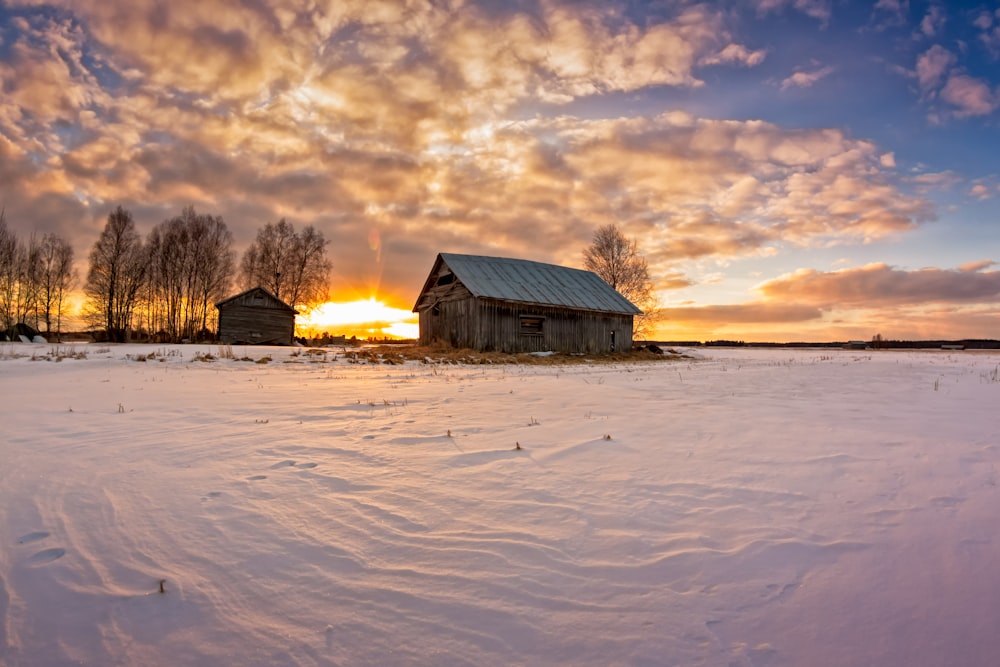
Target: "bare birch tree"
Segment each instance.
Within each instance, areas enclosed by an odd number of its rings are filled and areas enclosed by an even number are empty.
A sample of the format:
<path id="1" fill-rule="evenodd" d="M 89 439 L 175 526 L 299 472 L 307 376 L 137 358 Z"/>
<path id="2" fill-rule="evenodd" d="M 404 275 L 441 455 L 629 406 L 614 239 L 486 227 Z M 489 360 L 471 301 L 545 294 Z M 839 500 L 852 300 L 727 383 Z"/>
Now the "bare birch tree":
<path id="1" fill-rule="evenodd" d="M 72 246 L 63 237 L 49 232 L 42 239 L 40 251 L 40 282 L 38 292 L 38 308 L 40 319 L 44 321 L 47 333 L 61 334 L 62 315 L 65 309 L 65 294 L 73 287 L 75 277 L 72 265 L 74 253 Z"/>
<path id="2" fill-rule="evenodd" d="M 232 236 L 221 217 L 199 214 L 191 207 L 186 207 L 180 215 L 162 222 L 151 231 L 147 241 L 150 275 L 150 319 L 153 326 L 160 328 L 173 340 L 194 339 L 204 335 L 208 327 L 209 306 L 225 295 L 231 285 L 236 253 L 232 249 Z"/>
<path id="3" fill-rule="evenodd" d="M 611 223 L 596 229 L 590 246 L 584 250 L 584 267 L 595 273 L 622 295 L 644 312 L 635 317 L 633 328 L 633 337 L 640 339 L 649 334 L 653 323 L 659 318 L 653 283 L 650 277 L 647 261 L 638 251 L 636 242 L 626 237 L 615 223 Z"/>
<path id="4" fill-rule="evenodd" d="M 131 213 L 119 205 L 109 215 L 104 229 L 91 251 L 89 271 L 84 291 L 87 298 L 87 314 L 92 323 L 104 329 L 111 342 L 127 342 L 138 297 L 145 281 L 147 257 Z"/>
<path id="5" fill-rule="evenodd" d="M 196 255 L 197 269 L 195 273 L 192 289 L 192 295 L 194 306 L 192 323 L 200 322 L 200 330 L 205 331 L 209 326 L 209 319 L 215 317 L 214 303 L 227 296 L 232 286 L 235 270 L 236 254 L 232 247 L 233 243 L 233 236 L 221 216 L 206 216 L 201 217 L 198 237 L 198 251 Z"/>
<path id="6" fill-rule="evenodd" d="M 328 243 L 321 232 L 310 225 L 298 234 L 291 224 L 282 219 L 277 223 L 269 223 L 258 232 L 256 239 L 246 251 L 241 262 L 241 281 L 246 290 L 260 285 L 293 307 L 314 305 L 326 300 L 328 282 L 331 265 L 326 256 L 326 247 Z"/>
<path id="7" fill-rule="evenodd" d="M 19 250 L 17 236 L 8 228 L 5 217 L 5 211 L 0 211 L 0 325 L 2 329 L 1 333 L 10 331 L 16 323 L 15 315 L 18 283 L 20 277 Z"/>
<path id="8" fill-rule="evenodd" d="M 26 244 L 7 228 L 4 212 L 0 211 L 0 313 L 4 330 L 11 331 L 18 324 L 26 324 L 37 330 L 39 318 L 39 285 L 41 277 L 41 244 L 33 232 Z"/>

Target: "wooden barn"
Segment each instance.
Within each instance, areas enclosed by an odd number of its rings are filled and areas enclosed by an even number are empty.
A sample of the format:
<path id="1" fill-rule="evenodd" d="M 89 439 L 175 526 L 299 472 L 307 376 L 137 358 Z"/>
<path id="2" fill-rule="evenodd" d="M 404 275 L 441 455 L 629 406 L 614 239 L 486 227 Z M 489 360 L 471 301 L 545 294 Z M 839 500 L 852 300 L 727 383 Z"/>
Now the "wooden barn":
<path id="1" fill-rule="evenodd" d="M 420 344 L 446 343 L 458 348 L 469 348 L 481 351 L 521 352 L 544 351 L 594 353 L 631 349 L 633 317 L 642 312 L 593 272 L 518 259 L 443 253 L 438 255 L 413 310 L 419 314 Z"/>
<path id="2" fill-rule="evenodd" d="M 291 345 L 293 339 L 296 310 L 262 287 L 256 287 L 221 301 L 215 304 L 219 314 L 218 335 L 221 342 L 231 344 Z"/>

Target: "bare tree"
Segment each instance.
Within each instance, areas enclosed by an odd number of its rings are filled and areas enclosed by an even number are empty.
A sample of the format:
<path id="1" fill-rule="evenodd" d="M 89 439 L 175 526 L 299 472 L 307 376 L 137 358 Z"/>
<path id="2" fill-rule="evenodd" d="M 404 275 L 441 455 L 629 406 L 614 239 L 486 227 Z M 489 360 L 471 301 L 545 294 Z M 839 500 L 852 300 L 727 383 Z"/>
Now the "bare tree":
<path id="1" fill-rule="evenodd" d="M 209 305 L 226 295 L 232 281 L 235 253 L 232 249 L 232 236 L 221 217 L 199 214 L 191 207 L 186 207 L 180 215 L 165 221 L 152 230 L 147 240 L 150 275 L 149 304 L 147 308 L 152 325 L 163 329 L 173 340 L 194 339 L 208 329 Z"/>
<path id="2" fill-rule="evenodd" d="M 244 254 L 241 270 L 244 287 L 248 289 L 260 285 L 282 300 L 287 296 L 284 287 L 289 278 L 288 266 L 295 242 L 295 233 L 292 225 L 282 219 L 277 223 L 269 223 L 259 230 L 256 238 Z"/>
<path id="3" fill-rule="evenodd" d="M 147 294 L 148 307 L 153 305 L 154 311 L 149 314 L 149 327 L 165 331 L 172 341 L 178 341 L 182 335 L 182 318 L 184 295 L 184 278 L 189 262 L 187 255 L 190 253 L 189 240 L 181 220 L 176 218 L 167 220 L 153 228 L 147 238 L 146 247 L 149 263 L 147 267 L 147 280 L 149 288 Z"/>
<path id="4" fill-rule="evenodd" d="M 119 205 L 109 215 L 105 227 L 90 253 L 90 266 L 84 291 L 87 298 L 87 313 L 93 324 L 103 327 L 112 342 L 127 342 L 138 297 L 145 280 L 147 257 L 131 213 Z"/>
<path id="5" fill-rule="evenodd" d="M 21 272 L 18 241 L 16 235 L 8 228 L 5 217 L 5 211 L 0 211 L 0 325 L 4 331 L 10 331 L 16 323 L 15 315 L 17 298 L 17 292 Z"/>
<path id="6" fill-rule="evenodd" d="M 653 323 L 658 319 L 658 310 L 647 262 L 643 256 L 639 254 L 636 242 L 627 238 L 616 224 L 610 223 L 597 229 L 589 246 L 584 250 L 584 264 L 586 269 L 595 273 L 622 295 L 644 312 L 635 317 L 633 329 L 634 338 L 642 338 L 649 333 Z"/>
<path id="7" fill-rule="evenodd" d="M 21 247 L 20 254 L 20 260 L 21 272 L 18 293 L 16 317 L 18 322 L 29 324 L 37 331 L 39 327 L 39 305 L 42 268 L 41 253 L 41 243 L 34 231 L 30 236 L 27 244 Z"/>
<path id="8" fill-rule="evenodd" d="M 196 262 L 196 268 L 192 290 L 194 306 L 192 322 L 200 322 L 200 331 L 208 329 L 210 313 L 213 318 L 216 314 L 212 305 L 226 296 L 232 286 L 236 259 L 236 254 L 232 247 L 233 243 L 233 236 L 221 216 L 200 216 Z"/>
<path id="9" fill-rule="evenodd" d="M 40 274 L 40 257 L 41 247 L 36 235 L 32 233 L 27 244 L 19 240 L 14 233 L 7 228 L 4 211 L 0 211 L 0 316 L 4 331 L 10 331 L 18 324 L 30 324 L 37 330 L 39 317 L 38 310 Z"/>
<path id="10" fill-rule="evenodd" d="M 324 302 L 328 295 L 328 283 L 331 265 L 325 254 L 328 243 L 320 232 L 310 225 L 304 229 L 297 235 L 292 255 L 286 269 L 291 273 L 291 280 L 288 286 L 288 303 L 294 307 L 299 304 L 307 306 L 315 305 Z"/>
<path id="11" fill-rule="evenodd" d="M 314 305 L 326 299 L 328 282 L 331 265 L 326 256 L 326 247 L 328 243 L 320 232 L 310 225 L 300 233 L 296 233 L 292 225 L 283 219 L 276 223 L 269 223 L 258 232 L 256 239 L 244 254 L 241 265 L 241 282 L 246 289 L 260 285 L 293 307 Z"/>
<path id="12" fill-rule="evenodd" d="M 53 319 L 55 322 L 55 334 L 61 334 L 61 325 L 66 292 L 71 289 L 75 281 L 75 276 L 72 266 L 74 253 L 71 244 L 59 235 L 48 233 L 42 239 L 39 256 L 40 264 L 40 280 L 38 292 L 38 310 L 40 319 L 44 320 L 47 334 L 53 333 Z"/>

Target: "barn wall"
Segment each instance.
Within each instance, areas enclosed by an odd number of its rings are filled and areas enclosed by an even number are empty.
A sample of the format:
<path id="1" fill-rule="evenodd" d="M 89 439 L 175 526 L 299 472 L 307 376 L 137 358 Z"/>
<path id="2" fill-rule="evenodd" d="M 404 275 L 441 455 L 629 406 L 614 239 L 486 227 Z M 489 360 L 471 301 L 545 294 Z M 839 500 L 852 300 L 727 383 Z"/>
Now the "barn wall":
<path id="1" fill-rule="evenodd" d="M 594 353 L 611 351 L 613 330 L 615 350 L 629 350 L 632 344 L 632 315 L 578 311 L 554 307 L 523 305 L 468 297 L 439 303 L 419 313 L 420 320 L 421 344 L 444 342 L 456 347 L 470 348 L 483 351 L 524 352 L 547 351 Z M 542 318 L 541 333 L 523 333 L 521 317 Z"/>
<path id="2" fill-rule="evenodd" d="M 442 301 L 433 306 L 420 311 L 419 316 L 420 344 L 425 345 L 444 343 L 457 348 L 476 348 L 476 340 L 474 323 L 476 319 L 475 299 L 471 297 Z"/>
<path id="3" fill-rule="evenodd" d="M 563 352 L 598 353 L 611 351 L 613 330 L 615 350 L 630 350 L 632 343 L 632 316 L 618 314 L 571 310 L 562 308 L 515 304 L 479 299 L 477 319 L 477 349 L 516 352 L 554 351 Z M 542 318 L 541 333 L 528 334 L 522 331 L 522 317 Z"/>
<path id="4" fill-rule="evenodd" d="M 253 292 L 222 305 L 219 309 L 219 338 L 221 342 L 231 344 L 291 344 L 294 332 L 294 312 L 289 311 L 287 307 L 269 298 L 255 300 Z"/>

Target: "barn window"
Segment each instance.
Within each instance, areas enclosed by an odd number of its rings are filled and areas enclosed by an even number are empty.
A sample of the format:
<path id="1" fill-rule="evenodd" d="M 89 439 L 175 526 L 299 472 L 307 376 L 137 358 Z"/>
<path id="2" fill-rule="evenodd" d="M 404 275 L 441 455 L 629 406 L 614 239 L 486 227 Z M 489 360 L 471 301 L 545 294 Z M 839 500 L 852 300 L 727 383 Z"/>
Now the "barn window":
<path id="1" fill-rule="evenodd" d="M 437 279 L 436 284 L 438 286 L 445 286 L 450 284 L 454 282 L 455 278 L 454 274 L 450 273 L 447 273 L 442 275 Z"/>
<path id="2" fill-rule="evenodd" d="M 521 335 L 541 335 L 543 332 L 544 317 L 531 315 L 523 315 L 519 316 L 520 326 L 519 330 Z"/>

